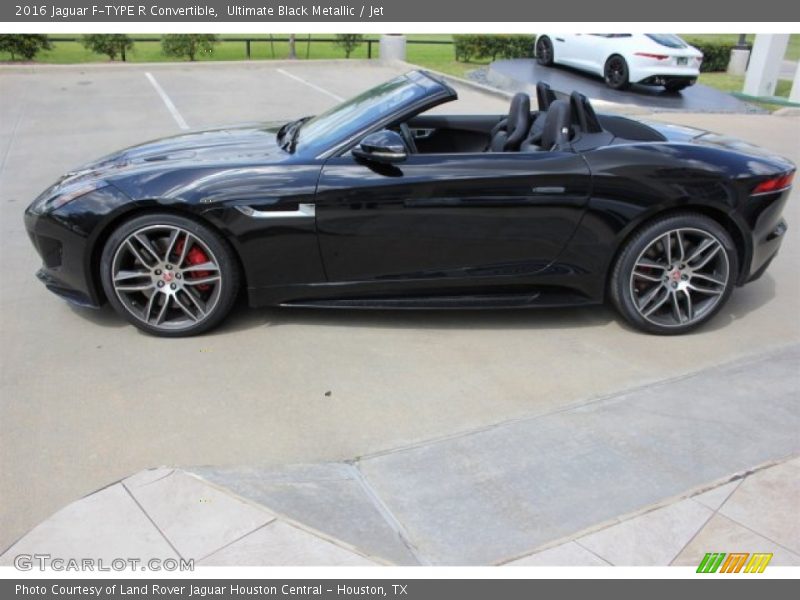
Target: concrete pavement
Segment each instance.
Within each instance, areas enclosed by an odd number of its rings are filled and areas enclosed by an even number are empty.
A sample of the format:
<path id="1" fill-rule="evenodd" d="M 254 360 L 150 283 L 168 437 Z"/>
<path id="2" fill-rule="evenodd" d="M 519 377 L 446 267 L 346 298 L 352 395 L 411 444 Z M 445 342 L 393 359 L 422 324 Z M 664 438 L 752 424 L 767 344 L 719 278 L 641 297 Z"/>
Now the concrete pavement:
<path id="1" fill-rule="evenodd" d="M 548 545 L 615 522 L 727 481 L 759 465 L 769 464 L 800 454 L 800 412 L 796 392 L 800 379 L 796 367 L 800 358 L 799 344 L 688 376 L 669 380 L 542 415 L 513 421 L 466 433 L 358 457 L 348 462 L 276 469 L 206 467 L 191 469 L 194 473 L 375 555 L 403 564 L 499 564 Z M 768 512 L 765 518 L 800 540 L 800 519 L 792 509 L 798 486 L 791 484 L 780 509 Z M 663 558 L 663 554 L 642 554 L 638 563 L 613 562 L 617 564 L 668 564 L 668 559 L 648 562 L 646 557 Z"/>
<path id="2" fill-rule="evenodd" d="M 363 566 L 418 563 L 406 560 L 389 560 L 309 526 L 273 512 L 269 507 L 255 504 L 229 490 L 176 469 L 161 468 L 144 471 L 63 508 L 0 555 L 0 567 L 11 567 L 18 555 L 46 554 L 65 560 L 91 557 L 108 565 L 116 558 L 136 558 L 147 568 L 151 559 L 166 562 L 194 559 L 196 566 Z M 723 551 L 772 552 L 771 566 L 800 565 L 800 532 L 793 508 L 800 489 L 800 459 L 794 459 L 735 476 L 732 480 L 691 495 L 591 529 L 500 563 L 509 566 L 662 566 L 671 565 L 697 567 L 706 552 Z"/>
<path id="3" fill-rule="evenodd" d="M 39 262 L 22 228 L 21 212 L 31 199 L 65 170 L 123 146 L 180 131 L 179 125 L 144 74 L 151 72 L 190 127 L 297 116 L 320 111 L 336 101 L 390 77 L 403 67 L 351 63 L 155 65 L 3 68 L 0 101 L 0 252 L 5 283 L 0 288 L 0 331 L 3 341 L 0 383 L 0 547 L 5 547 L 68 503 L 107 484 L 154 465 L 254 466 L 263 470 L 293 463 L 314 464 L 342 461 L 561 411 L 577 403 L 705 370 L 746 356 L 762 354 L 800 342 L 798 317 L 800 241 L 790 230 L 781 253 L 761 280 L 737 291 L 715 321 L 694 335 L 678 338 L 655 338 L 630 331 L 606 308 L 490 313 L 376 313 L 238 309 L 220 330 L 200 338 L 166 341 L 142 335 L 106 309 L 97 312 L 73 309 L 45 291 L 33 275 Z M 800 162 L 800 120 L 796 117 L 669 114 L 657 118 L 709 128 L 760 144 Z M 441 112 L 505 112 L 507 100 L 461 87 L 462 102 Z M 800 222 L 796 190 L 785 211 L 791 227 Z M 280 68 L 317 87 L 279 73 Z M 400 550 L 387 559 L 404 561 Z"/>
<path id="4" fill-rule="evenodd" d="M 164 467 L 140 472 L 72 504 L 41 523 L 0 556 L 0 565 L 11 565 L 18 555 L 48 554 L 61 559 L 134 557 L 146 564 L 151 559 L 193 559 L 200 565 L 272 566 L 277 565 L 648 565 L 698 565 L 706 552 L 772 552 L 774 565 L 800 565 L 800 517 L 795 509 L 800 492 L 800 410 L 797 403 L 799 343 L 687 376 L 668 380 L 546 414 L 338 462 L 287 466 L 276 468 L 207 466 L 184 470 Z"/>

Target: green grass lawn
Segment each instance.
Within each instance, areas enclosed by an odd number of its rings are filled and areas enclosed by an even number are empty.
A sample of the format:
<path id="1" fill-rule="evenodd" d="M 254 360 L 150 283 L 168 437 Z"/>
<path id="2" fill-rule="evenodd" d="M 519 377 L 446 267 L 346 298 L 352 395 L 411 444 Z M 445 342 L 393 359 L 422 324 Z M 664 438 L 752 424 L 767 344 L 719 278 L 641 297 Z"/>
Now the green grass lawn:
<path id="1" fill-rule="evenodd" d="M 697 82 L 727 92 L 741 92 L 744 85 L 744 76 L 735 76 L 723 72 L 719 73 L 702 73 Z M 775 95 L 781 97 L 788 98 L 792 85 L 792 81 L 783 80 L 779 80 L 776 86 Z M 785 106 L 768 103 L 758 102 L 753 103 L 769 111 L 773 111 L 784 107 Z"/>
<path id="2" fill-rule="evenodd" d="M 470 70 L 485 66 L 489 61 L 465 63 L 456 62 L 452 45 L 435 45 L 409 44 L 407 48 L 407 61 L 462 77 Z M 34 61 L 42 63 L 65 64 L 109 61 L 107 57 L 90 52 L 78 42 L 55 42 L 53 50 L 41 52 Z M 310 38 L 332 38 L 331 34 L 298 34 L 296 48 L 298 59 L 321 59 L 344 58 L 344 51 L 331 43 L 307 43 Z M 251 43 L 251 59 L 282 59 L 288 57 L 288 42 L 270 42 L 268 34 L 225 34 L 220 36 L 229 39 L 253 37 L 260 40 Z M 134 38 L 150 40 L 137 42 L 127 58 L 128 62 L 161 62 L 177 60 L 161 53 L 158 34 L 134 34 Z M 213 54 L 199 57 L 199 60 L 243 60 L 246 56 L 244 42 L 226 41 L 218 43 Z M 688 41 L 722 41 L 735 43 L 739 37 L 734 34 L 695 34 L 685 36 Z M 790 37 L 786 58 L 800 61 L 800 34 L 795 34 Z M 447 34 L 433 35 L 411 34 L 408 40 L 427 41 L 451 41 L 453 36 Z M 352 58 L 367 58 L 367 44 L 364 43 L 353 52 Z M 10 55 L 0 52 L 0 61 L 10 61 Z M 378 43 L 373 45 L 373 56 L 378 56 Z M 69 35 L 51 37 L 74 37 Z M 272 37 L 287 37 L 283 34 Z M 376 40 L 378 36 L 367 36 Z M 753 35 L 747 37 L 752 42 Z"/>
<path id="3" fill-rule="evenodd" d="M 468 71 L 488 65 L 489 61 L 464 63 L 455 61 L 453 45 L 417 44 L 407 44 L 407 61 L 463 78 Z M 108 57 L 91 52 L 78 42 L 53 42 L 53 50 L 39 52 L 34 62 L 49 64 L 69 64 L 99 62 L 108 62 Z M 299 59 L 345 59 L 344 51 L 330 42 L 310 42 L 308 40 L 332 38 L 331 34 L 297 34 L 296 52 Z M 225 34 L 219 37 L 230 39 L 258 38 L 251 43 L 251 59 L 260 60 L 289 58 L 289 43 L 272 41 L 268 34 Z M 127 55 L 127 62 L 163 62 L 181 60 L 161 54 L 160 35 L 137 34 L 132 36 L 138 40 L 133 49 Z M 221 60 L 233 61 L 246 59 L 245 42 L 225 41 L 216 45 L 213 54 L 199 56 L 198 61 Z M 407 39 L 415 41 L 452 41 L 452 36 L 448 34 L 435 35 L 411 34 Z M 350 58 L 363 59 L 368 57 L 368 43 L 363 43 L 352 54 Z M 379 57 L 379 46 L 377 41 L 372 44 L 372 57 Z M 0 52 L 0 61 L 10 61 L 10 55 Z M 272 38 L 287 38 L 282 33 Z M 79 37 L 69 35 L 51 37 Z M 364 36 L 376 40 L 377 36 Z"/>
<path id="4" fill-rule="evenodd" d="M 108 57 L 88 51 L 80 42 L 53 42 L 53 50 L 39 52 L 35 59 L 36 63 L 57 64 L 68 64 L 98 62 L 108 62 Z M 298 59 L 324 59 L 345 58 L 344 50 L 331 43 L 308 42 L 316 38 L 328 39 L 334 36 L 330 34 L 297 34 L 296 51 Z M 251 44 L 251 58 L 256 60 L 263 59 L 286 59 L 289 54 L 288 42 L 271 41 L 269 34 L 225 34 L 220 36 L 229 40 L 237 38 L 257 38 Z M 126 57 L 128 62 L 163 62 L 181 60 L 161 54 L 160 35 L 150 34 L 133 34 L 134 39 L 148 41 L 138 41 Z M 432 68 L 449 63 L 455 63 L 452 45 L 425 45 L 409 44 L 407 53 L 409 62 L 423 62 Z M 246 47 L 244 41 L 224 41 L 215 45 L 213 54 L 199 56 L 198 61 L 219 60 L 242 60 L 246 58 Z M 409 40 L 442 41 L 451 41 L 451 35 L 408 35 Z M 363 43 L 352 53 L 351 58 L 368 58 L 368 43 Z M 463 67 L 453 65 L 448 72 L 454 69 L 460 73 L 480 65 Z M 10 61 L 12 57 L 7 53 L 0 52 L 0 61 Z M 372 44 L 372 57 L 378 57 L 378 42 Z M 59 36 L 54 34 L 53 38 L 79 36 L 67 35 Z M 286 39 L 285 34 L 271 36 Z M 365 36 L 376 40 L 378 36 Z"/>
<path id="5" fill-rule="evenodd" d="M 702 73 L 699 79 L 699 83 L 710 86 L 723 91 L 732 92 L 741 92 L 744 84 L 744 76 L 736 76 L 723 73 Z M 786 80 L 779 80 L 776 87 L 775 96 L 779 96 L 788 98 L 791 88 L 793 82 Z"/>

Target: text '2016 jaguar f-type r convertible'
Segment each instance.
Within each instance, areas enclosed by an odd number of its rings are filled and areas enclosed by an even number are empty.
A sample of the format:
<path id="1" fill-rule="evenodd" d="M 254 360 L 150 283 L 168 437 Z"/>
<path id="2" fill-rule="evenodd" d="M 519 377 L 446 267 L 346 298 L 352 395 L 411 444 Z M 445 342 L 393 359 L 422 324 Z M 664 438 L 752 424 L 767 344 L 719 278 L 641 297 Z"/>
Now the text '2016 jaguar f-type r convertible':
<path id="1" fill-rule="evenodd" d="M 98 306 L 107 299 L 120 314 L 144 331 L 166 336 L 199 334 L 223 320 L 243 288 L 251 305 L 357 308 L 514 308 L 601 303 L 608 298 L 628 322 L 644 331 L 666 334 L 686 332 L 711 319 L 736 287 L 759 277 L 777 252 L 787 226 L 781 216 L 796 167 L 789 161 L 742 141 L 699 130 L 596 113 L 582 94 L 559 98 L 544 84 L 537 88 L 538 110 L 532 112 L 528 95 L 516 94 L 507 115 L 455 116 L 426 113 L 431 108 L 458 97 L 450 85 L 423 71 L 413 71 L 378 86 L 319 115 L 285 123 L 192 132 L 126 149 L 63 176 L 26 209 L 26 227 L 44 263 L 37 276 L 54 292 L 81 305 Z"/>

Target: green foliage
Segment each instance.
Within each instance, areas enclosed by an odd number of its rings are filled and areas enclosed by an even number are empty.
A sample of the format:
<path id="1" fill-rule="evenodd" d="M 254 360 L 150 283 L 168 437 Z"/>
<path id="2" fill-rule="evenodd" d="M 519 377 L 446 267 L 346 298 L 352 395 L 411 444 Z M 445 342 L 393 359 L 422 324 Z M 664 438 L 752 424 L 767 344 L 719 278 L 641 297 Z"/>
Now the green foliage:
<path id="1" fill-rule="evenodd" d="M 28 60 L 32 60 L 40 50 L 50 50 L 52 46 L 47 36 L 40 34 L 2 34 L 0 37 L 0 52 L 8 52 L 11 56 L 11 60 L 15 60 L 19 57 Z"/>
<path id="2" fill-rule="evenodd" d="M 336 34 L 334 45 L 344 50 L 347 59 L 349 59 L 353 51 L 362 44 L 364 38 L 364 34 Z"/>
<path id="3" fill-rule="evenodd" d="M 198 55 L 203 54 L 213 54 L 215 44 L 219 43 L 216 34 L 169 34 L 163 36 L 161 43 L 163 53 L 169 56 L 181 57 L 187 57 L 191 61 L 195 61 Z"/>
<path id="4" fill-rule="evenodd" d="M 686 41 L 700 50 L 703 54 L 703 61 L 701 65 L 701 72 L 715 72 L 726 71 L 730 58 L 731 50 L 735 47 L 735 43 L 694 39 L 686 36 Z"/>
<path id="5" fill-rule="evenodd" d="M 118 56 L 125 60 L 127 51 L 129 51 L 133 48 L 134 44 L 133 40 L 127 35 L 123 34 L 88 34 L 83 36 L 82 43 L 85 48 L 97 54 L 105 54 L 113 61 Z"/>
<path id="6" fill-rule="evenodd" d="M 481 35 L 470 34 L 466 35 L 453 35 L 456 61 L 468 62 L 474 59 L 488 59 L 495 60 L 499 58 L 526 58 L 534 56 L 535 36 L 531 35 Z"/>

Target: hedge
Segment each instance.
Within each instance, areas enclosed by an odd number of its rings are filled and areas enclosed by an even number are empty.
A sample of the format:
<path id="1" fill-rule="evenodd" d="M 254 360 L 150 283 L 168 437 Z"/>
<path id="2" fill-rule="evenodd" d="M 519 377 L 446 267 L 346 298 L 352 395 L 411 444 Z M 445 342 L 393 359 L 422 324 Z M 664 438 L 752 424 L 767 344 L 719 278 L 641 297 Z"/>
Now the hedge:
<path id="1" fill-rule="evenodd" d="M 499 58 L 529 58 L 534 56 L 535 50 L 535 36 L 529 35 L 453 35 L 456 61 L 467 62 L 473 59 L 488 59 L 495 60 Z"/>
<path id="2" fill-rule="evenodd" d="M 456 61 L 468 62 L 474 59 L 521 58 L 533 58 L 535 54 L 535 36 L 531 35 L 453 35 Z M 686 41 L 696 47 L 703 53 L 704 57 L 701 67 L 702 72 L 726 71 L 731 51 L 736 44 L 720 42 L 711 42 L 703 40 L 692 40 L 689 36 Z"/>
<path id="3" fill-rule="evenodd" d="M 710 42 L 688 38 L 685 40 L 703 53 L 703 61 L 700 68 L 701 72 L 713 72 L 726 71 L 728 66 L 732 49 L 737 46 L 732 43 Z"/>

